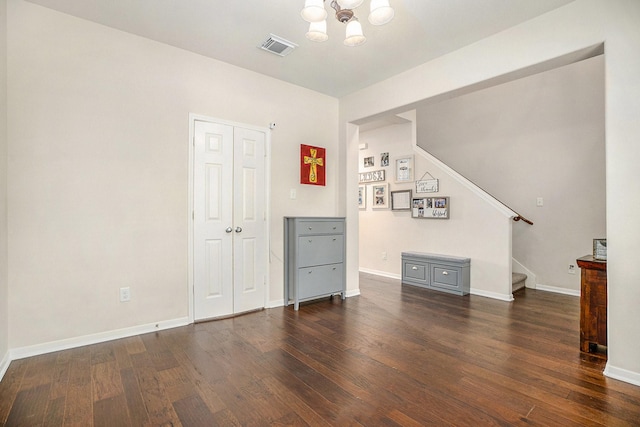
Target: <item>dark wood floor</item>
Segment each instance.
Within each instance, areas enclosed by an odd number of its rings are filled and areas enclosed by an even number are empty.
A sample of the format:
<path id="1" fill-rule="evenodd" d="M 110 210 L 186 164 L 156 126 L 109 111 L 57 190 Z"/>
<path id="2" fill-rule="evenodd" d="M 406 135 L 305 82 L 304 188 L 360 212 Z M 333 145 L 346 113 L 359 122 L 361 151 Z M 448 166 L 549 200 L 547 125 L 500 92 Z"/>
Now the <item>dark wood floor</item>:
<path id="1" fill-rule="evenodd" d="M 9 426 L 27 425 L 126 426 L 257 426 L 264 425 L 331 426 L 515 425 L 606 426 L 640 425 L 640 388 L 602 376 L 603 361 L 582 359 L 579 353 L 579 298 L 526 289 L 512 304 L 475 296 L 460 297 L 401 285 L 397 281 L 362 275 L 361 296 L 342 301 L 338 298 L 301 306 L 299 313 L 290 307 L 266 310 L 230 319 L 215 321 L 14 361 L 0 384 L 0 423 Z"/>

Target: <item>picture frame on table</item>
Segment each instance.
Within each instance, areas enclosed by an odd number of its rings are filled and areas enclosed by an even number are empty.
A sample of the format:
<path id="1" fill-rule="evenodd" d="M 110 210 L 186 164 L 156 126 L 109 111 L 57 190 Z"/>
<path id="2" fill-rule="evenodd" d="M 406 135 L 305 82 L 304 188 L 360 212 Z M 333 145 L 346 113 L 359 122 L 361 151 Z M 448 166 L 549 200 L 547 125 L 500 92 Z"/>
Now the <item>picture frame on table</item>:
<path id="1" fill-rule="evenodd" d="M 593 255 L 594 259 L 603 261 L 607 261 L 607 244 L 606 239 L 593 239 Z"/>

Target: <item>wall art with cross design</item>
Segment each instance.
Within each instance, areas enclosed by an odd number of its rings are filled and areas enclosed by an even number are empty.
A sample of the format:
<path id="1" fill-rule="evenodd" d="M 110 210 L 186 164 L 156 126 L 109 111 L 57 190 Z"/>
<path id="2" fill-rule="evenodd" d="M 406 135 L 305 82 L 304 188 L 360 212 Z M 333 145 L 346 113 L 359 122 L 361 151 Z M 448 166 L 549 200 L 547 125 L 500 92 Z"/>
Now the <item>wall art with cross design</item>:
<path id="1" fill-rule="evenodd" d="M 300 155 L 300 183 L 303 184 L 325 186 L 326 149 L 321 147 L 317 147 L 301 144 Z"/>

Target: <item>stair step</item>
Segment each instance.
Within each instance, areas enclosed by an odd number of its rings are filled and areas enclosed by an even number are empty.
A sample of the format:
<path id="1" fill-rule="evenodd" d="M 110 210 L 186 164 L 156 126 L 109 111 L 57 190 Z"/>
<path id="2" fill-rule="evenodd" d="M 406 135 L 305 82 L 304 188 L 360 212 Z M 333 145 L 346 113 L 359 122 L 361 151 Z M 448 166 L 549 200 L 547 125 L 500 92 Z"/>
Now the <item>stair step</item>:
<path id="1" fill-rule="evenodd" d="M 527 275 L 520 273 L 512 273 L 512 292 L 516 291 L 525 287 L 525 282 L 527 278 Z"/>

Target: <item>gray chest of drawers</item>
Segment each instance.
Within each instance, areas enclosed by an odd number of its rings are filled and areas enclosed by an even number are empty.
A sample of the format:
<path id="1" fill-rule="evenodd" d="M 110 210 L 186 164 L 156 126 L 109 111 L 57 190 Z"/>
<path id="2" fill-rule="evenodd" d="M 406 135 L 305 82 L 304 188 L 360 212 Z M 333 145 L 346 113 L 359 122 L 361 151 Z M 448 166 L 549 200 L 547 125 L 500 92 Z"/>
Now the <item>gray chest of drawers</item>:
<path id="1" fill-rule="evenodd" d="M 470 258 L 465 258 L 457 257 L 415 252 L 402 252 L 402 283 L 413 285 L 460 295 L 465 295 L 470 293 Z"/>
<path id="2" fill-rule="evenodd" d="M 340 293 L 344 300 L 346 289 L 345 262 L 345 219 L 340 217 L 284 217 L 284 250 L 285 304 L 294 303 L 294 309 L 298 310 L 300 302 Z"/>

